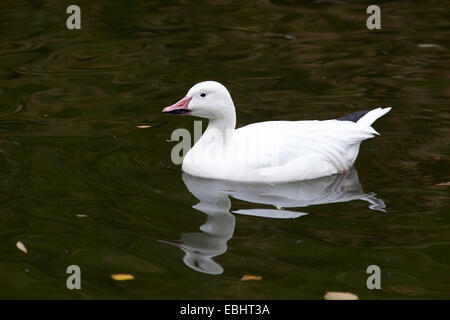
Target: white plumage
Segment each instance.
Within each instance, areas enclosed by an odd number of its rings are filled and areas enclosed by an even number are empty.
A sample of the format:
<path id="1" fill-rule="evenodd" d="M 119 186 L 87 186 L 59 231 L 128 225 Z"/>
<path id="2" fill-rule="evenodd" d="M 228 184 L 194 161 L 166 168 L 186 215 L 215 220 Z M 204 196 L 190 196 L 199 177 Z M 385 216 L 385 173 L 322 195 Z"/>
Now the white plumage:
<path id="1" fill-rule="evenodd" d="M 374 121 L 388 112 L 391 108 L 377 108 L 366 113 L 355 122 L 343 120 L 283 121 L 270 121 L 251 124 L 235 130 L 236 119 L 234 104 L 227 89 L 218 82 L 208 81 L 197 84 L 189 90 L 187 96 L 175 104 L 164 109 L 164 113 L 187 113 L 209 119 L 209 124 L 203 135 L 183 159 L 182 171 L 198 177 L 238 181 L 259 182 L 282 182 L 312 179 L 345 171 L 352 166 L 358 154 L 361 142 L 378 134 L 371 126 Z"/>

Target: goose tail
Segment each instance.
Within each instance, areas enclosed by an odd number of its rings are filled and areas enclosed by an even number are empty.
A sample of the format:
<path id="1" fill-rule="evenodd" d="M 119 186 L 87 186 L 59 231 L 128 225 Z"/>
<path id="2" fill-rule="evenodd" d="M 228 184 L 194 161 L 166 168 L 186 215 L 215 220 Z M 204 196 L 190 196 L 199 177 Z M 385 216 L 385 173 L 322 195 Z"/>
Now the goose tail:
<path id="1" fill-rule="evenodd" d="M 387 107 L 385 108 L 380 108 L 374 109 L 370 111 L 367 113 L 356 122 L 358 125 L 363 126 L 371 127 L 371 126 L 376 120 L 384 115 L 389 112 L 392 108 L 391 107 Z M 374 130 L 373 130 L 375 134 L 380 134 Z"/>
<path id="2" fill-rule="evenodd" d="M 387 113 L 393 108 L 389 107 L 386 107 L 388 108 L 380 108 L 374 109 L 370 111 L 367 113 L 357 121 L 357 124 L 364 126 L 370 126 L 379 118 Z"/>

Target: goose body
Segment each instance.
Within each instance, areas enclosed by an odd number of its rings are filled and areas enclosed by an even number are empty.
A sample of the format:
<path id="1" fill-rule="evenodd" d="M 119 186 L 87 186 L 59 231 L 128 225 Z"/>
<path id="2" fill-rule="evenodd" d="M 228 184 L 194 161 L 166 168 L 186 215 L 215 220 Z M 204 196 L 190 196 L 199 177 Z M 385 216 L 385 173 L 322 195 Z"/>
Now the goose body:
<path id="1" fill-rule="evenodd" d="M 218 82 L 206 81 L 197 84 L 191 88 L 185 98 L 163 110 L 164 113 L 189 114 L 210 119 L 206 131 L 185 156 L 182 163 L 182 170 L 191 175 L 205 178 L 252 182 L 283 182 L 313 179 L 347 171 L 356 160 L 361 142 L 378 134 L 371 126 L 374 121 L 388 112 L 391 108 L 379 108 L 368 111 L 354 113 L 340 119 L 299 121 L 269 121 L 251 124 L 235 130 L 236 117 L 234 104 L 228 90 Z"/>

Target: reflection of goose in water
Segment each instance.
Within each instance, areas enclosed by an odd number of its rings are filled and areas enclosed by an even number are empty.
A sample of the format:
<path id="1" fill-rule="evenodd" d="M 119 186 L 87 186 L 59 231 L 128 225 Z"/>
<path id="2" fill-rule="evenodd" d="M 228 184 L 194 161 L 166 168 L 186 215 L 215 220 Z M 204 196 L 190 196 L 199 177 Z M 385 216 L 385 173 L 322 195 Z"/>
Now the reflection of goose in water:
<path id="1" fill-rule="evenodd" d="M 235 226 L 235 217 L 230 213 L 231 205 L 229 196 L 238 199 L 257 204 L 272 205 L 275 209 L 248 209 L 231 211 L 235 213 L 270 218 L 296 218 L 308 213 L 283 209 L 287 208 L 303 208 L 313 205 L 335 203 L 356 200 L 363 200 L 369 202 L 369 209 L 384 211 L 385 205 L 383 200 L 376 198 L 374 193 L 364 193 L 355 169 L 351 168 L 346 174 L 335 175 L 312 180 L 287 183 L 272 184 L 262 183 L 241 183 L 229 181 L 205 179 L 183 174 L 183 179 L 188 189 L 200 202 L 194 208 L 207 214 L 207 221 L 199 228 L 202 232 L 182 234 L 180 241 L 173 242 L 163 241 L 162 242 L 174 245 L 182 249 L 185 253 L 183 260 L 185 264 L 197 271 L 209 274 L 221 274 L 223 269 L 213 258 L 226 252 L 227 248 L 227 241 L 232 237 Z"/>

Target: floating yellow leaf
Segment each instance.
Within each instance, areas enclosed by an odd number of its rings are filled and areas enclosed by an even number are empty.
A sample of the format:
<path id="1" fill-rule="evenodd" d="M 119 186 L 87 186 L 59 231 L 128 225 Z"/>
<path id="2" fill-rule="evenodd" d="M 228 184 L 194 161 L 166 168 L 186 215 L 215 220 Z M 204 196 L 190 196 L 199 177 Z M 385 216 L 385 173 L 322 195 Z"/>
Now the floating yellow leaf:
<path id="1" fill-rule="evenodd" d="M 26 254 L 28 253 L 28 251 L 24 244 L 20 241 L 19 240 L 16 244 L 16 247 L 20 250 Z"/>
<path id="2" fill-rule="evenodd" d="M 262 280 L 262 277 L 260 276 L 249 275 L 245 275 L 239 280 L 243 281 L 256 280 Z"/>
<path id="3" fill-rule="evenodd" d="M 441 183 L 435 185 L 437 186 L 450 186 L 450 182 L 444 182 L 446 183 Z"/>
<path id="4" fill-rule="evenodd" d="M 134 278 L 135 277 L 131 274 L 111 274 L 111 278 L 114 280 L 119 281 L 133 280 Z"/>
<path id="5" fill-rule="evenodd" d="M 83 218 L 87 217 L 87 214 L 77 214 L 76 216 L 79 218 Z"/>
<path id="6" fill-rule="evenodd" d="M 348 292 L 327 292 L 324 297 L 325 300 L 358 300 L 359 298 L 358 296 L 352 293 Z"/>
<path id="7" fill-rule="evenodd" d="M 140 129 L 148 128 L 152 127 L 149 125 L 137 125 L 139 126 L 135 126 Z"/>

